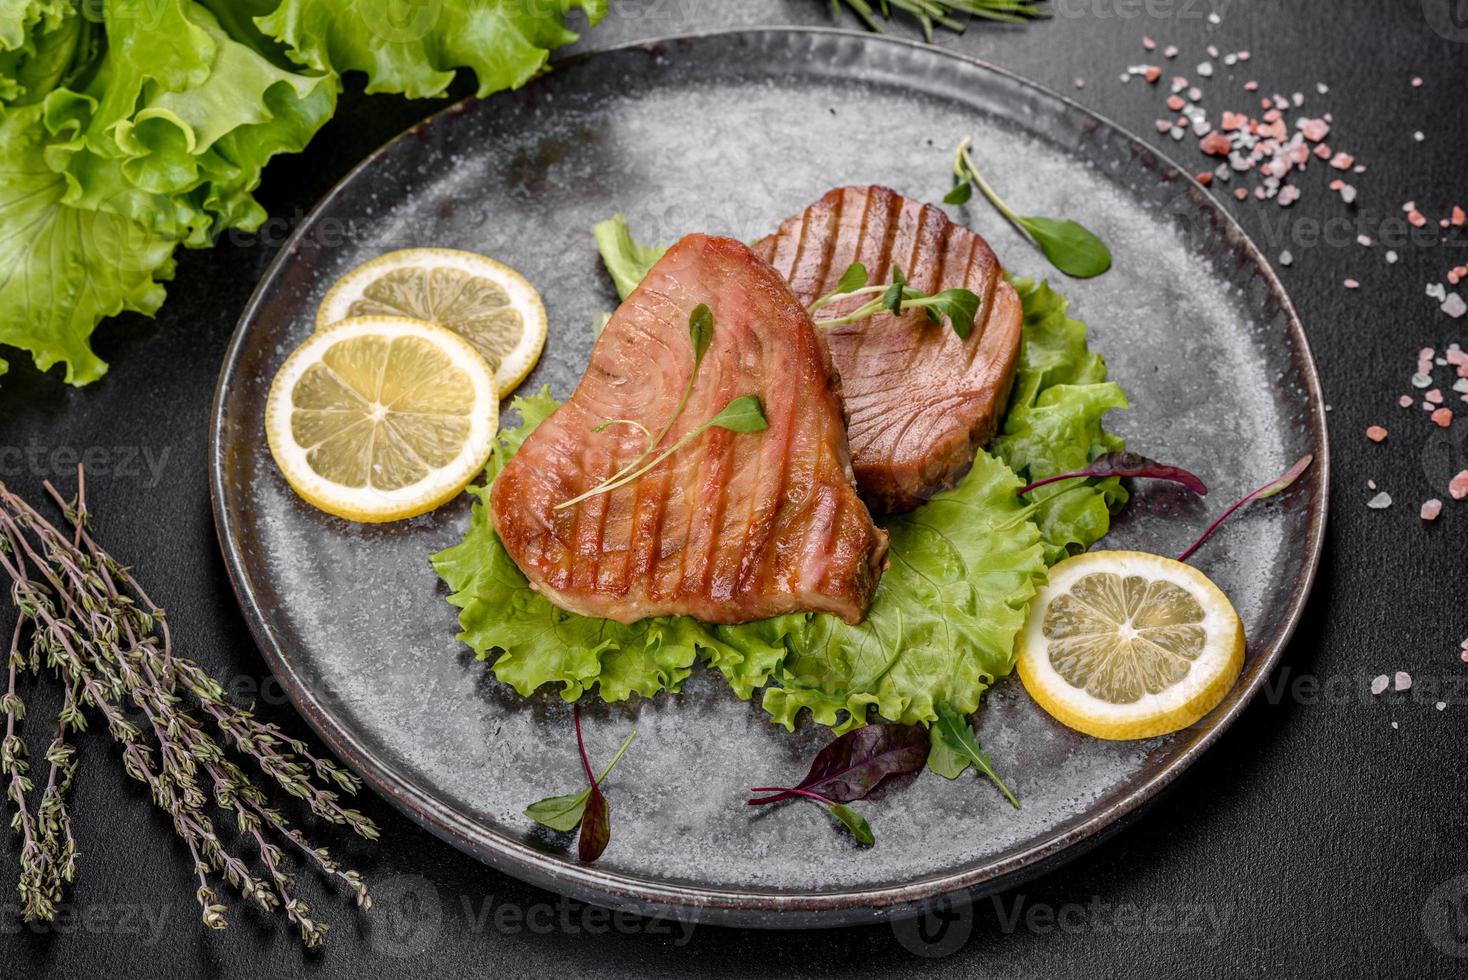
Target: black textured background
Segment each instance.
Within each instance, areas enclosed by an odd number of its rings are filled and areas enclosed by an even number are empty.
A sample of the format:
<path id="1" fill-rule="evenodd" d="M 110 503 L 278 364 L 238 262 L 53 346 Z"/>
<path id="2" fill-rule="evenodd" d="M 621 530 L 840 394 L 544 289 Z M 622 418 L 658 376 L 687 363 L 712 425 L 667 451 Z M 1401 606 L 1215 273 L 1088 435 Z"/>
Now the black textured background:
<path id="1" fill-rule="evenodd" d="M 322 953 L 305 953 L 282 921 L 233 908 L 230 931 L 212 934 L 198 925 L 184 850 L 100 737 L 85 738 L 74 798 L 83 863 L 66 920 L 47 931 L 21 925 L 14 909 L 15 837 L 0 843 L 0 976 L 306 975 L 363 976 L 926 975 L 1031 977 L 1238 976 L 1452 976 L 1468 971 L 1466 666 L 1456 652 L 1468 629 L 1468 577 L 1463 560 L 1468 504 L 1447 499 L 1446 477 L 1468 466 L 1468 420 L 1442 432 L 1397 404 L 1420 346 L 1468 341 L 1468 320 L 1450 321 L 1422 292 L 1468 253 L 1436 241 L 1400 244 L 1397 266 L 1353 242 L 1358 231 L 1380 238 L 1410 199 L 1435 218 L 1468 197 L 1468 2 L 1447 0 L 1056 0 L 1057 18 L 1021 29 L 982 25 L 937 40 L 1050 85 L 1152 140 L 1162 95 L 1117 75 L 1128 65 L 1152 61 L 1191 76 L 1207 45 L 1249 50 L 1262 93 L 1304 91 L 1312 108 L 1335 112 L 1332 142 L 1367 164 L 1354 210 L 1324 188 L 1335 172 L 1316 164 L 1301 179 L 1305 197 L 1290 210 L 1259 202 L 1227 203 L 1272 259 L 1288 247 L 1296 262 L 1282 274 L 1308 329 L 1331 402 L 1336 467 L 1326 561 L 1302 627 L 1272 687 L 1208 756 L 1134 825 L 1055 874 L 955 913 L 945 934 L 927 943 L 909 926 L 774 935 L 613 919 L 488 870 L 420 831 L 375 797 L 361 804 L 385 829 L 380 847 L 347 842 L 339 853 L 373 882 L 380 908 L 362 916 L 303 873 L 303 891 L 334 928 Z M 292 729 L 305 729 L 269 682 L 235 605 L 216 547 L 205 478 L 206 424 L 217 367 L 238 313 L 288 225 L 276 225 L 270 242 L 250 237 L 182 256 L 176 281 L 156 322 L 128 316 L 103 328 L 96 344 L 113 369 L 100 384 L 74 391 L 16 361 L 0 387 L 0 478 L 28 496 L 91 451 L 93 503 L 106 543 L 136 567 L 194 656 Z M 308 153 L 272 164 L 261 195 L 272 214 L 291 222 L 363 155 L 440 104 L 361 95 L 357 81 Z M 833 23 L 821 0 L 612 0 L 612 12 L 581 47 L 724 26 Z M 1363 693 L 1373 676 L 1402 669 L 1414 676 L 1412 691 L 1375 698 Z M 1143 33 L 1184 49 L 1175 63 L 1141 49 Z M 1429 495 L 1446 500 L 1444 516 L 1428 527 L 1415 513 Z M 1397 499 L 1388 511 L 1366 510 L 1371 478 Z M 1200 163 L 1193 145 L 1160 138 L 1165 153 Z M 1369 445 L 1360 433 L 1376 421 L 1392 430 L 1385 445 Z M 1334 220 L 1327 241 L 1312 233 Z"/>

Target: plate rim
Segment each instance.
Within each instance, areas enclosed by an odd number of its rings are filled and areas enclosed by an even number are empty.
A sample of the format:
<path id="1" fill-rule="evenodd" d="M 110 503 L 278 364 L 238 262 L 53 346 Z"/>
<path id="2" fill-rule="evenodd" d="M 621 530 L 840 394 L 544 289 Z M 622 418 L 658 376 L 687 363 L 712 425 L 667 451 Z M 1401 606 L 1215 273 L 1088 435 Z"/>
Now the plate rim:
<path id="1" fill-rule="evenodd" d="M 566 895 L 643 914 L 715 924 L 777 929 L 812 928 L 914 916 L 961 891 L 976 895 L 1002 891 L 1074 859 L 1132 821 L 1222 737 L 1248 707 L 1278 665 L 1303 616 L 1322 561 L 1329 504 L 1330 445 L 1323 387 L 1310 343 L 1294 305 L 1270 263 L 1236 219 L 1183 166 L 1127 128 L 1055 90 L 980 58 L 913 40 L 842 28 L 774 25 L 711 30 L 656 37 L 581 52 L 551 62 L 552 69 L 621 52 L 666 47 L 684 42 L 776 35 L 830 36 L 875 45 L 896 45 L 996 75 L 1088 117 L 1149 152 L 1163 170 L 1171 169 L 1199 208 L 1221 223 L 1221 231 L 1253 264 L 1286 321 L 1286 332 L 1295 344 L 1309 409 L 1309 425 L 1315 460 L 1308 477 L 1314 490 L 1302 566 L 1292 584 L 1284 618 L 1256 655 L 1262 666 L 1249 684 L 1200 737 L 1156 773 L 1067 830 L 1050 834 L 1004 859 L 977 863 L 898 884 L 833 891 L 770 892 L 657 881 L 562 860 L 475 822 L 424 790 L 367 747 L 319 702 L 269 628 L 225 509 L 224 411 L 228 379 L 236 372 L 251 321 L 255 319 L 267 288 L 324 211 L 360 175 L 395 147 L 425 128 L 462 113 L 480 100 L 471 96 L 431 113 L 376 149 L 348 171 L 312 206 L 261 276 L 241 312 L 222 361 L 210 409 L 208 444 L 209 489 L 216 536 L 237 603 L 268 668 L 318 737 L 372 789 L 417 824 L 459 850 L 519 880 Z"/>

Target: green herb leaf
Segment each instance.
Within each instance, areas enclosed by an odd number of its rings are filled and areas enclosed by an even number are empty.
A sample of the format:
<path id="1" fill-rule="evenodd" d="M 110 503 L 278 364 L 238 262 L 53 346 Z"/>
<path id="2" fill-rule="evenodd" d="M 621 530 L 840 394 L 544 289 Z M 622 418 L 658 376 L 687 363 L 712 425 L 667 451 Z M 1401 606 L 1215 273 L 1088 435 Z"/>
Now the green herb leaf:
<path id="1" fill-rule="evenodd" d="M 943 199 L 944 203 L 955 205 L 961 205 L 969 201 L 972 195 L 972 185 L 965 181 L 954 186 Z"/>
<path id="2" fill-rule="evenodd" d="M 965 340 L 969 337 L 981 304 L 981 299 L 975 292 L 960 288 L 951 288 L 929 297 L 929 310 L 947 317 L 956 335 Z"/>
<path id="3" fill-rule="evenodd" d="M 930 768 L 946 779 L 955 779 L 971 765 L 990 778 L 999 788 L 1015 808 L 1019 808 L 1018 800 L 993 770 L 988 756 L 980 750 L 976 737 L 968 721 L 946 702 L 939 702 L 935 705 L 937 716 L 928 764 Z"/>
<path id="4" fill-rule="evenodd" d="M 1057 269 L 1076 278 L 1088 278 L 1100 275 L 1109 269 L 1112 260 L 1109 250 L 1097 236 L 1073 220 L 1019 215 L 1004 202 L 979 172 L 970 152 L 973 139 L 969 137 L 961 141 L 955 153 L 953 166 L 955 174 L 977 188 L 1003 216 L 1028 236 Z M 949 194 L 950 199 L 957 193 L 956 189 Z"/>
<path id="5" fill-rule="evenodd" d="M 1075 221 L 1030 216 L 1021 218 L 1021 225 L 1030 235 L 1053 265 L 1061 271 L 1076 278 L 1088 278 L 1098 276 L 1109 269 L 1112 261 L 1110 252 L 1097 236 Z"/>
<path id="6" fill-rule="evenodd" d="M 869 273 L 862 262 L 853 262 L 846 270 L 838 282 L 833 292 L 837 294 L 848 293 L 866 286 L 869 280 Z"/>
<path id="7" fill-rule="evenodd" d="M 738 433 L 751 433 L 768 429 L 768 423 L 763 413 L 760 398 L 755 395 L 746 395 L 731 400 L 722 411 L 707 423 L 708 426 L 717 427 Z"/>
<path id="8" fill-rule="evenodd" d="M 580 793 L 546 798 L 534 803 L 524 811 L 525 816 L 539 824 L 561 832 L 569 832 L 575 829 L 581 822 L 591 789 L 588 787 Z"/>
<path id="9" fill-rule="evenodd" d="M 828 807 L 829 812 L 849 830 L 859 843 L 869 846 L 874 845 L 874 836 L 867 821 L 858 813 L 846 804 L 834 803 Z"/>
<path id="10" fill-rule="evenodd" d="M 712 341 L 714 329 L 714 319 L 710 308 L 704 304 L 700 304 L 690 313 L 689 324 L 690 338 L 694 354 L 693 377 L 697 376 L 703 359 Z M 690 379 L 690 388 L 693 380 Z"/>
<path id="11" fill-rule="evenodd" d="M 901 267 L 895 264 L 892 266 L 891 284 L 881 297 L 881 306 L 895 316 L 901 316 L 903 299 L 907 298 L 908 285 Z"/>

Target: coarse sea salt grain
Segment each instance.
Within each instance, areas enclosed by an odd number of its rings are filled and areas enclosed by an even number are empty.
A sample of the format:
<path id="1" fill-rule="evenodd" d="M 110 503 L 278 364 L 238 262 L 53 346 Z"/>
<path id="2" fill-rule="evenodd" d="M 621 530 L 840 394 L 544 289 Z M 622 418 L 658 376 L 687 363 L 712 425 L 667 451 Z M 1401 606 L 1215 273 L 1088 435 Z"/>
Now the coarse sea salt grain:
<path id="1" fill-rule="evenodd" d="M 1412 679 L 1409 673 L 1405 671 L 1398 671 L 1394 674 L 1393 683 L 1393 688 L 1397 691 L 1409 690 L 1412 685 Z"/>
<path id="2" fill-rule="evenodd" d="M 1375 509 L 1385 509 L 1391 506 L 1392 502 L 1391 496 L 1385 491 L 1381 491 L 1374 496 L 1367 504 L 1368 508 Z"/>
<path id="3" fill-rule="evenodd" d="M 1386 690 L 1390 682 L 1390 678 L 1386 675 L 1382 674 L 1373 679 L 1370 686 L 1371 693 L 1378 696 Z"/>
<path id="4" fill-rule="evenodd" d="M 1454 319 L 1461 318 L 1468 310 L 1468 303 L 1455 291 L 1454 293 L 1449 294 L 1441 306 L 1442 311 Z"/>
<path id="5" fill-rule="evenodd" d="M 1279 260 L 1279 264 L 1283 266 L 1290 266 L 1293 262 L 1293 258 L 1292 254 L 1289 250 L 1285 250 L 1280 253 Z"/>
<path id="6" fill-rule="evenodd" d="M 1438 701 L 1435 705 L 1436 710 L 1441 711 L 1445 710 L 1446 706 L 1446 702 Z"/>

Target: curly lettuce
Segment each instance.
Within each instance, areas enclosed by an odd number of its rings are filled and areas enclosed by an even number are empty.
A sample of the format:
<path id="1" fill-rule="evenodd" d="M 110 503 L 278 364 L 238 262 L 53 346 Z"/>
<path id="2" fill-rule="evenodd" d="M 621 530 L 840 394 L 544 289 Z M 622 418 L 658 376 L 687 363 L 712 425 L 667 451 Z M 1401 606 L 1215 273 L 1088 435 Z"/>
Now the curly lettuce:
<path id="1" fill-rule="evenodd" d="M 42 371 L 64 363 L 67 383 L 85 384 L 101 376 L 107 368 L 90 349 L 89 338 L 99 319 L 128 310 L 152 315 L 165 297 L 161 282 L 171 277 L 174 241 L 120 215 L 66 205 L 67 182 L 46 166 L 40 104 L 8 109 L 0 118 L 0 343 L 28 351 Z M 6 361 L 0 358 L 0 375 L 7 369 Z"/>
<path id="2" fill-rule="evenodd" d="M 1021 360 L 1004 435 L 992 452 L 980 452 L 963 482 L 917 509 L 882 521 L 891 536 L 891 567 L 883 577 L 866 621 L 854 627 L 826 614 L 795 614 L 738 626 L 711 626 L 686 617 L 661 617 L 627 625 L 562 612 L 531 587 L 497 539 L 487 513 L 488 486 L 525 437 L 557 406 L 546 391 L 515 403 L 524 423 L 504 431 L 477 497 L 466 539 L 432 558 L 459 611 L 460 639 L 523 696 L 550 685 L 571 701 L 594 689 L 608 701 L 678 690 L 701 659 L 722 674 L 741 699 L 763 687 L 762 704 L 775 722 L 793 729 L 803 710 L 821 724 L 845 731 L 877 716 L 897 722 L 932 723 L 943 704 L 962 714 L 973 712 L 986 688 L 1014 669 L 1014 638 L 1024 624 L 1029 600 L 1045 579 L 1047 563 L 1104 535 L 1125 494 L 1114 481 L 1089 481 L 1038 501 L 1019 497 L 1023 470 L 1065 466 L 1072 459 L 1088 460 L 1097 448 L 1121 445 L 1099 425 L 1106 409 L 1126 404 L 1085 341 L 1085 326 L 1066 316 L 1066 301 L 1047 287 L 1021 283 L 1026 316 Z"/>
<path id="3" fill-rule="evenodd" d="M 574 42 L 579 36 L 565 26 L 572 9 L 580 8 L 593 26 L 607 13 L 607 0 L 437 0 L 431 3 L 404 3 L 399 0 L 283 0 L 273 12 L 256 19 L 263 31 L 282 42 L 295 62 L 320 71 L 366 73 L 368 92 L 398 92 L 414 98 L 443 95 L 459 66 L 471 69 L 478 79 L 478 97 L 524 84 L 546 66 L 551 49 Z"/>
<path id="4" fill-rule="evenodd" d="M 343 72 L 359 70 L 368 74 L 368 90 L 442 95 L 458 66 L 476 71 L 480 96 L 522 83 L 544 68 L 551 48 L 576 40 L 565 20 L 578 7 L 593 24 L 605 14 L 605 0 L 436 0 L 430 4 L 384 0 L 0 0 L 0 217 L 0 343 L 29 352 L 42 370 L 61 364 L 69 384 L 84 385 L 100 378 L 107 367 L 92 351 L 90 338 L 103 318 L 128 310 L 151 315 L 162 302 L 176 247 L 206 248 L 225 230 L 253 231 L 267 218 L 254 193 L 272 156 L 302 150 L 334 112 Z"/>
<path id="5" fill-rule="evenodd" d="M 1098 455 L 1123 449 L 1125 441 L 1102 427 L 1107 411 L 1129 407 L 1121 387 L 1108 380 L 1104 357 L 1088 349 L 1086 324 L 1068 315 L 1069 301 L 1042 281 L 1011 279 L 1022 299 L 1024 318 L 1019 365 L 1002 431 L 991 448 L 1025 482 L 1082 469 Z M 1037 508 L 1034 519 L 1042 531 L 1048 565 L 1084 550 L 1108 532 L 1111 516 L 1120 511 L 1129 497 L 1124 487 L 1116 479 L 1060 481 L 1026 495 Z"/>

